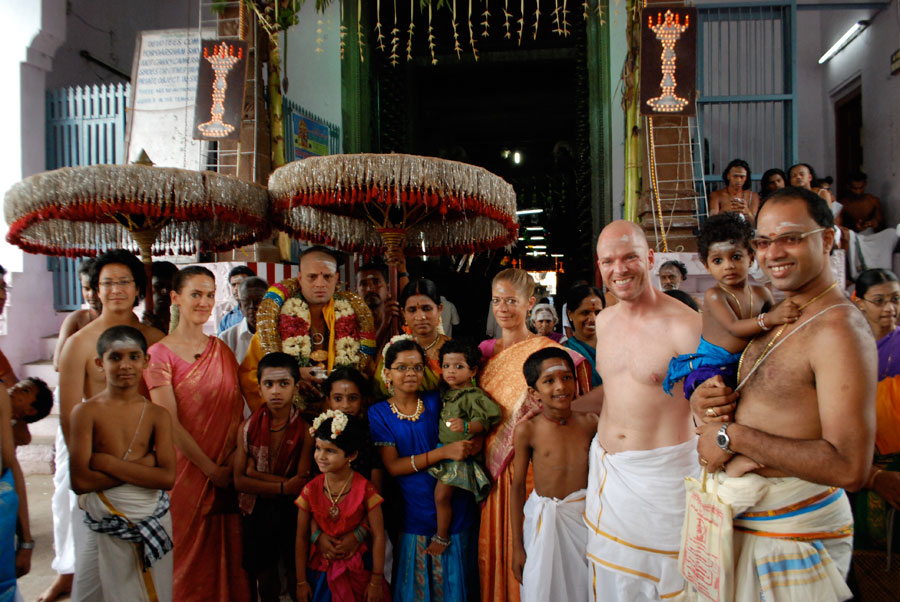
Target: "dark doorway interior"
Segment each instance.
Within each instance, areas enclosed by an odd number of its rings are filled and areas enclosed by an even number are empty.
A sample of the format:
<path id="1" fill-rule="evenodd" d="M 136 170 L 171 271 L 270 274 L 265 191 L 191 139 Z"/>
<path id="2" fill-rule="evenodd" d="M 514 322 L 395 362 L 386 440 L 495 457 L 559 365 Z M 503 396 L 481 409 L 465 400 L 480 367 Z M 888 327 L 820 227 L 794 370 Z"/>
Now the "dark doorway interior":
<path id="1" fill-rule="evenodd" d="M 438 55 L 437 66 L 423 59 L 393 67 L 382 60 L 376 65 L 377 136 L 380 152 L 402 152 L 447 158 L 481 166 L 506 179 L 516 190 L 519 208 L 542 208 L 542 214 L 519 217 L 522 227 L 519 244 L 509 253 L 502 250 L 490 254 L 480 253 L 467 273 L 458 269 L 460 257 L 410 261 L 411 273 L 437 280 L 443 294 L 457 305 L 460 315 L 470 319 L 453 330 L 455 339 L 459 334 L 481 339 L 488 311 L 491 277 L 516 259 L 528 270 L 554 269 L 556 261 L 552 254 L 567 256 L 565 274 L 561 275 L 563 292 L 566 279 L 591 278 L 590 150 L 588 143 L 586 32 L 583 22 L 573 20 L 573 32 L 565 40 L 549 33 L 550 26 L 535 40 L 529 36 L 521 49 L 508 40 L 491 38 L 480 41 L 480 60 L 476 63 L 469 54 L 460 60 L 453 54 Z M 525 229 L 543 227 L 543 231 Z"/>
<path id="2" fill-rule="evenodd" d="M 861 88 L 857 85 L 854 89 L 838 99 L 835 103 L 835 138 L 836 160 L 836 174 L 839 197 L 847 194 L 848 176 L 853 172 L 863 168 L 863 153 L 861 133 L 862 129 L 862 99 Z"/>

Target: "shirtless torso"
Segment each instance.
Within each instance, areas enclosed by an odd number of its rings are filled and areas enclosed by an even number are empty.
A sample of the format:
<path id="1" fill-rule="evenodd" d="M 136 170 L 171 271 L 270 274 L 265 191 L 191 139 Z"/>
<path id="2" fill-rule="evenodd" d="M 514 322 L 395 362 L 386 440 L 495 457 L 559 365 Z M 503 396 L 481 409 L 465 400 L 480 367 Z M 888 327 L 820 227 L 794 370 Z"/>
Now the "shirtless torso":
<path id="1" fill-rule="evenodd" d="M 597 370 L 603 380 L 604 398 L 598 425 L 598 437 L 603 448 L 612 453 L 627 450 L 653 449 L 682 443 L 694 435 L 688 405 L 676 402 L 664 392 L 661 385 L 672 357 L 695 351 L 699 343 L 700 317 L 688 307 L 654 289 L 649 289 L 652 301 L 639 310 L 623 302 L 597 315 Z M 674 400 L 682 396 L 679 383 Z"/>
<path id="2" fill-rule="evenodd" d="M 516 440 L 517 448 L 524 446 L 531 453 L 524 453 L 519 461 L 524 473 L 530 460 L 533 470 L 535 490 L 539 496 L 550 498 L 563 499 L 571 493 L 585 487 L 588 479 L 588 466 L 584 459 L 588 453 L 598 419 L 597 414 L 581 412 L 573 412 L 563 425 L 553 421 L 540 414 L 522 423 L 516 428 Z"/>
<path id="3" fill-rule="evenodd" d="M 108 264 L 102 268 L 99 282 L 132 280 L 130 284 L 108 288 L 101 286 L 99 292 L 103 308 L 101 315 L 68 339 L 60 355 L 59 367 L 60 381 L 60 421 L 64 435 L 69 441 L 69 419 L 72 408 L 84 399 L 92 398 L 105 389 L 106 381 L 103 371 L 97 367 L 96 343 L 101 334 L 112 326 L 123 325 L 133 326 L 142 332 L 149 346 L 160 340 L 164 334 L 153 327 L 142 324 L 132 310 L 137 293 L 130 269 L 122 264 Z M 142 383 L 142 390 L 145 395 L 146 390 Z"/>
<path id="4" fill-rule="evenodd" d="M 616 222 L 606 227 L 598 242 L 598 256 L 604 281 L 621 302 L 599 313 L 596 319 L 597 343 L 597 370 L 603 380 L 602 404 L 598 424 L 598 439 L 604 449 L 611 453 L 628 450 L 646 450 L 683 443 L 694 435 L 688 405 L 675 402 L 663 390 L 661 385 L 666 375 L 669 361 L 674 356 L 694 352 L 698 346 L 701 327 L 701 317 L 685 305 L 653 288 L 648 277 L 653 257 L 641 232 L 628 222 Z M 681 395 L 680 384 L 675 399 Z"/>
<path id="5" fill-rule="evenodd" d="M 759 214 L 758 234 L 770 241 L 789 234 L 809 233 L 791 246 L 781 240 L 757 251 L 759 262 L 776 287 L 785 292 L 801 311 L 799 321 L 772 330 L 749 344 L 744 354 L 738 382 L 759 366 L 737 393 L 731 393 L 716 376 L 697 388 L 691 400 L 696 419 L 707 423 L 699 429 L 698 453 L 712 473 L 732 458 L 716 444 L 716 435 L 723 421 L 728 424 L 729 450 L 752 459 L 760 466 L 756 471 L 764 476 L 791 476 L 815 483 L 855 490 L 866 482 L 874 443 L 874 406 L 877 358 L 874 340 L 863 315 L 851 305 L 835 282 L 830 267 L 829 254 L 834 238 L 833 230 L 822 226 L 811 217 L 803 198 L 772 198 Z M 734 423 L 731 414 L 740 395 Z M 716 418 L 705 415 L 710 407 Z"/>
<path id="6" fill-rule="evenodd" d="M 734 212 L 742 214 L 752 222 L 758 209 L 760 201 L 759 196 L 751 190 L 740 190 L 734 191 L 729 187 L 725 187 L 714 191 L 710 194 L 708 204 L 708 215 L 714 215 L 723 212 Z"/>
<path id="7" fill-rule="evenodd" d="M 860 232 L 868 228 L 873 228 L 876 232 L 885 228 L 885 220 L 880 199 L 870 194 L 863 194 L 859 196 L 849 196 L 839 199 L 842 207 L 837 219 L 838 224 L 856 232 Z"/>

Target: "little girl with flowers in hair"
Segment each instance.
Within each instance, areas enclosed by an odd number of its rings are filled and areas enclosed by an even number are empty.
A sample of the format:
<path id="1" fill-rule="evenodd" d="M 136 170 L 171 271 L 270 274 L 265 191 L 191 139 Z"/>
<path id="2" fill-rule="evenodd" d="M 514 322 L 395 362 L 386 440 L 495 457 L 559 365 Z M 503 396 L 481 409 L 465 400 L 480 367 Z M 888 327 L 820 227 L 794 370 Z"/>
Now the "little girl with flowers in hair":
<path id="1" fill-rule="evenodd" d="M 299 508 L 296 547 L 297 599 L 301 602 L 311 599 L 341 602 L 379 602 L 390 597 L 383 575 L 385 538 L 381 506 L 383 500 L 372 483 L 351 468 L 350 464 L 356 457 L 366 429 L 363 420 L 336 410 L 328 410 L 316 418 L 310 431 L 315 438 L 314 458 L 321 474 L 307 484 L 295 502 Z M 351 532 L 362 542 L 350 556 L 335 554 L 327 556 L 315 544 L 324 533 L 335 539 Z M 314 518 L 316 530 L 310 534 L 310 524 Z"/>

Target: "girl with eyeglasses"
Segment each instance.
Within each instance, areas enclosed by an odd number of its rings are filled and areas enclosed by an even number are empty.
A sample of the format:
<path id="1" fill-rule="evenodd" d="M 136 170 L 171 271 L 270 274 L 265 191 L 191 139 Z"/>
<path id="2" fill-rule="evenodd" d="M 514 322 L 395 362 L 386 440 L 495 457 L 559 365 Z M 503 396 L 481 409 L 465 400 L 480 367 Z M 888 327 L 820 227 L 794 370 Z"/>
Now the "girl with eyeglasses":
<path id="1" fill-rule="evenodd" d="M 886 514 L 890 506 L 900 509 L 900 329 L 897 324 L 900 311 L 900 284 L 896 275 L 884 269 L 865 270 L 857 279 L 853 300 L 866 317 L 877 341 L 878 355 L 878 382 L 876 400 L 876 442 L 875 457 L 866 488 L 856 494 L 854 513 L 856 521 L 854 527 L 854 543 L 858 547 L 883 547 L 885 543 L 885 534 Z"/>
<path id="2" fill-rule="evenodd" d="M 370 407 L 368 413 L 373 442 L 380 451 L 385 468 L 394 478 L 399 488 L 402 508 L 394 563 L 397 569 L 393 585 L 394 601 L 471 600 L 478 598 L 478 582 L 475 563 L 476 527 L 476 509 L 473 494 L 462 489 L 454 489 L 451 504 L 452 517 L 449 530 L 449 543 L 434 555 L 426 551 L 437 532 L 437 516 L 434 494 L 437 481 L 428 468 L 445 460 L 461 461 L 480 450 L 480 438 L 439 445 L 439 433 L 442 405 L 438 391 L 419 392 L 425 372 L 425 351 L 412 337 L 400 335 L 391 341 L 384 351 L 383 380 L 393 391 L 389 398 Z"/>

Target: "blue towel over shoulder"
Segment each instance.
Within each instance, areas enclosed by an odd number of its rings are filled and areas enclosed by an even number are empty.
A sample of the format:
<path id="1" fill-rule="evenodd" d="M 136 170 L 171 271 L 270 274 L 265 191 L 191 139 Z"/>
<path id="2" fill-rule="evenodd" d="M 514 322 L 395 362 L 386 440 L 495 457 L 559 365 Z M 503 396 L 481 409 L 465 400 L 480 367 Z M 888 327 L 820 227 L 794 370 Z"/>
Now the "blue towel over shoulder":
<path id="1" fill-rule="evenodd" d="M 662 385 L 666 393 L 671 395 L 673 386 L 680 380 L 686 379 L 684 390 L 686 399 L 690 399 L 690 395 L 698 384 L 717 374 L 722 375 L 728 386 L 734 387 L 736 379 L 736 369 L 742 353 L 731 353 L 721 347 L 711 344 L 702 337 L 696 353 L 690 354 L 685 354 L 673 357 L 670 361 L 666 378 Z"/>

